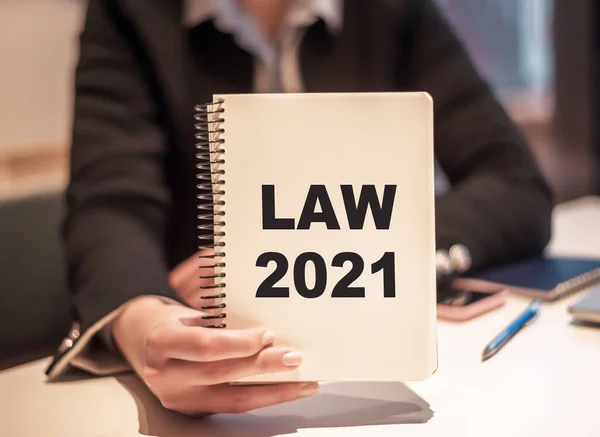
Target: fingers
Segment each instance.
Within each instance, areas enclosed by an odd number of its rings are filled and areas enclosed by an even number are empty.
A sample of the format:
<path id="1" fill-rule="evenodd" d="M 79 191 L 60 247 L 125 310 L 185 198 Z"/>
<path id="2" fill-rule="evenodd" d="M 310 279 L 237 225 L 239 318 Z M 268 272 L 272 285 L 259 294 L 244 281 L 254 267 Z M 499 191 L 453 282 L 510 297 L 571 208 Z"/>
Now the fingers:
<path id="1" fill-rule="evenodd" d="M 316 383 L 287 383 L 285 384 L 261 385 L 248 386 L 230 385 L 221 385 L 208 387 L 208 396 L 212 397 L 211 408 L 215 413 L 241 413 L 257 409 L 293 401 L 298 399 L 317 394 L 320 386 Z"/>
<path id="2" fill-rule="evenodd" d="M 188 389 L 167 392 L 160 397 L 161 402 L 164 407 L 191 416 L 205 416 L 210 414 L 227 413 L 242 413 L 253 410 L 293 401 L 302 398 L 319 394 L 319 385 L 313 381 L 309 383 L 289 383 L 245 386 L 224 384 L 212 386 L 201 386 Z"/>
<path id="3" fill-rule="evenodd" d="M 198 252 L 186 259 L 170 271 L 169 278 L 170 284 L 173 288 L 178 289 L 184 281 L 188 278 L 192 276 L 200 276 L 197 273 L 201 264 L 200 252 Z"/>
<path id="4" fill-rule="evenodd" d="M 243 330 L 234 330 L 212 329 L 194 326 L 187 326 L 177 323 L 169 323 L 152 332 L 146 339 L 147 359 L 151 360 L 153 356 L 199 362 L 206 362 L 248 357 L 256 354 L 263 348 L 272 344 L 274 335 L 263 328 L 255 328 Z"/>
<path id="5" fill-rule="evenodd" d="M 250 376 L 287 371 L 295 369 L 301 364 L 302 358 L 301 354 L 289 348 L 271 347 L 263 350 L 257 354 L 250 357 L 209 362 L 197 362 L 177 360 L 171 360 L 165 363 L 158 373 L 153 373 L 152 377 L 156 379 L 170 375 L 176 375 L 188 384 L 193 385 L 213 385 L 225 383 Z"/>
<path id="6" fill-rule="evenodd" d="M 201 311 L 203 306 L 209 306 L 218 305 L 220 302 L 215 299 L 204 299 L 201 297 L 212 295 L 219 294 L 220 290 L 212 288 L 206 289 L 202 289 L 201 286 L 212 285 L 214 284 L 214 279 L 202 279 L 198 277 L 192 277 L 187 279 L 187 281 L 183 283 L 176 290 L 177 295 L 189 306 Z M 207 271 L 201 274 L 213 275 Z"/>
<path id="7" fill-rule="evenodd" d="M 201 286 L 210 285 L 214 283 L 214 279 L 215 269 L 206 267 L 214 263 L 214 260 L 209 258 L 201 258 L 199 256 L 210 255 L 214 252 L 211 250 L 203 250 L 195 254 L 181 263 L 172 270 L 169 276 L 170 285 L 176 292 L 179 298 L 191 307 L 200 310 L 203 305 L 215 305 L 214 300 L 209 300 L 201 299 L 201 296 L 206 295 L 214 294 L 215 289 L 202 289 Z"/>

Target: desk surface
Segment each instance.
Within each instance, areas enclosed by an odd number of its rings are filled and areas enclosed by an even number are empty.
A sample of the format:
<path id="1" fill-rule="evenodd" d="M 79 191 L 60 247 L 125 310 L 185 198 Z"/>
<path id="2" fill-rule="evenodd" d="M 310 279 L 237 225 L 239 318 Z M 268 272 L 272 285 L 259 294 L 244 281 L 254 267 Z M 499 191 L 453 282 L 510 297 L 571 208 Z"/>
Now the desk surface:
<path id="1" fill-rule="evenodd" d="M 43 373 L 47 360 L 38 361 L 0 373 L 0 435 L 15 437 L 121 436 L 200 437 L 206 436 L 239 437 L 271 437 L 298 433 L 305 436 L 364 436 L 367 432 L 374 436 L 517 436 L 566 436 L 591 437 L 600 435 L 600 417 L 597 398 L 600 393 L 600 329 L 572 324 L 566 308 L 578 295 L 564 301 L 543 306 L 540 320 L 519 335 L 492 359 L 484 363 L 480 362 L 481 347 L 529 302 L 512 295 L 503 309 L 465 324 L 439 323 L 439 370 L 428 381 L 405 384 L 324 384 L 321 395 L 293 403 L 235 416 L 215 416 L 207 420 L 189 419 L 164 410 L 133 375 L 95 379 L 80 375 L 64 382 L 46 383 Z M 557 207 L 554 220 L 554 236 L 549 248 L 552 254 L 600 256 L 600 199 L 586 198 Z"/>

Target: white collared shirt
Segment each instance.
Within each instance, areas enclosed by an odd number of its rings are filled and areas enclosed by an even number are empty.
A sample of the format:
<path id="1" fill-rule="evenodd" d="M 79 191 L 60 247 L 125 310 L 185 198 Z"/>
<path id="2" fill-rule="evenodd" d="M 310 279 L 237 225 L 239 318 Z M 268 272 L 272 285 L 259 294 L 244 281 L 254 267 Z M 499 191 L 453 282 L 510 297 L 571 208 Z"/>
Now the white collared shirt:
<path id="1" fill-rule="evenodd" d="M 254 91 L 259 93 L 274 92 L 302 92 L 303 88 L 298 61 L 298 51 L 303 31 L 321 17 L 332 31 L 338 31 L 342 24 L 342 0 L 295 0 L 285 21 L 280 40 L 275 44 L 266 40 L 259 30 L 254 18 L 243 9 L 238 0 L 185 0 L 183 23 L 186 27 L 191 28 L 207 20 L 213 19 L 216 27 L 223 32 L 232 34 L 237 44 L 255 57 L 255 70 Z"/>

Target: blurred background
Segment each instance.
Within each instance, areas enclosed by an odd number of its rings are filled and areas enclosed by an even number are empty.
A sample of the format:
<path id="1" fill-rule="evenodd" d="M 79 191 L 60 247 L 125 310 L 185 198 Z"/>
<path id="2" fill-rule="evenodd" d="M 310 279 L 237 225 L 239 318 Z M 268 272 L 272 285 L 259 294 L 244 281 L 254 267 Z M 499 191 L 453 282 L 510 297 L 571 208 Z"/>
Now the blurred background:
<path id="1" fill-rule="evenodd" d="M 435 0 L 455 27 L 482 74 L 488 79 L 513 118 L 519 123 L 530 140 L 540 164 L 553 186 L 559 202 L 595 191 L 596 145 L 593 121 L 595 117 L 596 41 L 592 20 L 594 8 L 591 0 Z M 64 186 L 71 115 L 72 71 L 77 59 L 77 36 L 81 26 L 85 0 L 0 0 L 0 54 L 2 61 L 0 77 L 0 195 L 5 198 L 23 195 L 41 190 L 53 190 Z"/>
<path id="2" fill-rule="evenodd" d="M 86 5 L 84 0 L 0 0 L 0 234 L 0 266 L 2 287 L 8 290 L 33 289 L 45 294 L 49 283 L 62 288 L 62 265 L 47 248 L 57 244 L 51 230 L 59 223 L 62 212 L 60 193 L 66 183 L 71 118 L 72 78 L 78 50 L 77 39 Z M 599 146 L 595 129 L 598 74 L 596 68 L 600 39 L 593 18 L 597 15 L 593 0 L 435 0 L 455 27 L 480 71 L 489 81 L 510 115 L 522 128 L 559 202 L 596 192 Z M 40 342 L 61 337 L 67 328 L 48 321 L 47 330 L 41 321 L 29 336 Z M 12 330 L 1 343 L 8 349 L 18 346 L 19 338 L 11 333 L 18 332 L 24 335 L 33 328 L 27 320 L 3 320 Z M 35 275 L 9 275 L 32 264 L 38 267 Z M 20 302 L 3 300 L 8 293 L 0 293 L 0 307 L 11 309 Z M 33 319 L 49 312 L 46 308 L 37 315 L 34 309 L 27 309 Z M 64 311 L 64 302 L 56 302 L 56 312 Z"/>

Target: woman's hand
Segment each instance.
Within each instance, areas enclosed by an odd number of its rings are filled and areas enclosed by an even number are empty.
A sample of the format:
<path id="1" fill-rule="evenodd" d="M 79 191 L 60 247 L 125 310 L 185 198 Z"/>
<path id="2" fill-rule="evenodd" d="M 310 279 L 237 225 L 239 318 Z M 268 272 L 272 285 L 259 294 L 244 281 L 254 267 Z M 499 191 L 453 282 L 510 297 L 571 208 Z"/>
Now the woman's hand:
<path id="1" fill-rule="evenodd" d="M 215 302 L 206 299 L 202 299 L 203 296 L 215 294 L 215 289 L 202 289 L 201 286 L 214 284 L 214 279 L 209 278 L 202 279 L 201 276 L 210 276 L 214 275 L 214 269 L 200 266 L 206 266 L 214 263 L 214 259 L 208 258 L 199 258 L 203 255 L 208 256 L 212 254 L 213 250 L 205 250 L 196 253 L 183 261 L 170 272 L 169 279 L 170 284 L 180 300 L 192 308 L 200 310 L 202 306 L 215 304 Z M 220 323 L 216 318 L 215 322 Z"/>
<path id="2" fill-rule="evenodd" d="M 139 375 L 166 408 L 190 415 L 198 415 L 214 413 L 237 413 L 290 401 L 314 394 L 318 391 L 317 383 L 297 383 L 254 385 L 228 385 L 229 381 L 253 375 L 291 370 L 297 367 L 302 359 L 301 354 L 288 348 L 272 346 L 273 335 L 265 329 L 256 328 L 245 330 L 214 329 L 202 327 L 202 312 L 175 304 L 166 304 L 154 297 L 143 297 L 130 302 L 119 317 L 113 323 L 113 332 L 116 343 Z"/>
<path id="3" fill-rule="evenodd" d="M 213 270 L 208 268 L 199 269 L 200 265 L 208 265 L 210 258 L 198 258 L 199 253 L 184 261 L 171 272 L 169 280 L 179 299 L 187 304 L 190 308 L 177 304 L 167 304 L 154 297 L 141 297 L 128 303 L 121 314 L 112 324 L 113 336 L 122 353 L 151 390 L 166 408 L 192 415 L 200 414 L 241 412 L 289 401 L 317 393 L 318 387 L 316 383 L 301 384 L 297 383 L 258 385 L 228 385 L 230 381 L 259 374 L 292 370 L 301 364 L 302 354 L 287 348 L 272 346 L 274 335 L 265 329 L 257 328 L 244 330 L 212 329 L 203 326 L 216 322 L 220 324 L 220 319 L 202 320 L 208 312 L 202 311 L 202 306 L 215 304 L 213 300 L 201 298 L 214 293 L 214 289 L 202 289 L 201 285 L 210 285 L 214 279 L 199 276 L 213 276 Z M 219 310 L 209 310 L 213 316 Z"/>

